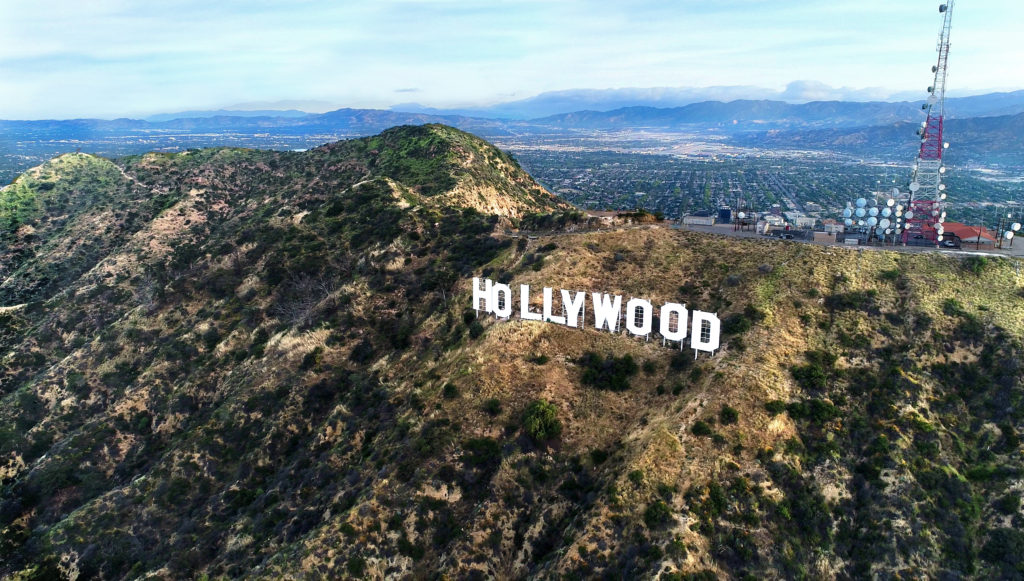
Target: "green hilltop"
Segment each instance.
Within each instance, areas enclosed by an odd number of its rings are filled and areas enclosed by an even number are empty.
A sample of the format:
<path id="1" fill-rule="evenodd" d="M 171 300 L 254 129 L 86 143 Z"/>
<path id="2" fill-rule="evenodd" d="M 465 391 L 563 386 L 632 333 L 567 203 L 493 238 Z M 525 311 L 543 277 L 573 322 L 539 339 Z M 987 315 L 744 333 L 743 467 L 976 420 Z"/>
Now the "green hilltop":
<path id="1" fill-rule="evenodd" d="M 840 250 L 791 242 L 729 239 L 649 225 L 531 237 L 513 232 L 519 226 L 580 221 L 580 215 L 542 189 L 507 155 L 473 136 L 444 126 L 404 127 L 299 153 L 214 149 L 108 160 L 81 154 L 63 156 L 24 174 L 0 195 L 0 576 L 13 579 L 349 578 L 1014 578 L 1024 574 L 1020 436 L 1024 423 L 1024 279 L 1012 260 Z M 479 316 L 470 308 L 473 275 L 519 284 L 623 294 L 718 313 L 723 322 L 723 348 L 713 356 L 622 334 Z"/>

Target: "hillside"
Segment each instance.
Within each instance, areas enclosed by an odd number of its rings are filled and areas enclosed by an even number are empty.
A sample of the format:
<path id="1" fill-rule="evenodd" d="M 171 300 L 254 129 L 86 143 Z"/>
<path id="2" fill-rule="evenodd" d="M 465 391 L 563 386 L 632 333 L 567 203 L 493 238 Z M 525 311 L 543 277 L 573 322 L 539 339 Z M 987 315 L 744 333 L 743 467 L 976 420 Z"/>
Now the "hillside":
<path id="1" fill-rule="evenodd" d="M 425 125 L 295 153 L 221 149 L 110 160 L 70 154 L 29 172 L 0 194 L 0 395 L 0 577 L 17 579 L 344 578 L 718 578 L 1009 577 L 1024 575 L 1019 435 L 1024 426 L 1024 278 L 1010 261 L 843 250 L 796 244 L 729 239 L 652 227 L 515 239 L 502 233 L 533 213 L 571 214 L 504 155 L 478 139 L 446 127 Z M 723 348 L 713 356 L 631 336 L 533 321 L 478 318 L 471 307 L 473 275 L 520 284 L 613 293 L 718 313 L 723 321 Z"/>
<path id="2" fill-rule="evenodd" d="M 836 129 L 802 129 L 756 132 L 734 137 L 733 142 L 737 144 L 768 149 L 804 149 L 815 150 L 826 149 L 852 155 L 911 158 L 916 151 L 917 142 L 913 137 L 919 124 L 902 122 L 871 127 Z M 956 119 L 950 119 L 945 123 L 944 134 L 952 146 L 948 154 L 955 166 L 971 163 L 1020 167 L 1024 145 L 1024 112 L 1015 115 Z"/>

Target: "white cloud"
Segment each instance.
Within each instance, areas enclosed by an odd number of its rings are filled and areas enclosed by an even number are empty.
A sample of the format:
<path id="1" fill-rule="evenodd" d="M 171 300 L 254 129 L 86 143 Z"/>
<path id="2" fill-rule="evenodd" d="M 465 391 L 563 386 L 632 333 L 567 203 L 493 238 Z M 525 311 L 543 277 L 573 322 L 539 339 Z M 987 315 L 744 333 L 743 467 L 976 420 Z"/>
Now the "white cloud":
<path id="1" fill-rule="evenodd" d="M 821 0 L 793 3 L 740 0 L 658 2 L 643 0 L 597 3 L 574 0 L 375 0 L 371 2 L 235 0 L 167 0 L 159 2 L 120 0 L 52 0 L 42 4 L 3 0 L 4 41 L 0 43 L 0 70 L 5 82 L 0 96 L 0 117 L 26 116 L 107 115 L 225 105 L 241 101 L 318 100 L 358 106 L 386 106 L 403 97 L 397 90 L 417 86 L 416 100 L 434 105 L 501 100 L 503 94 L 526 95 L 572 87 L 761 85 L 797 97 L 875 94 L 875 86 L 891 92 L 927 87 L 939 17 L 932 4 L 868 0 L 855 4 Z M 974 87 L 1021 85 L 1009 75 L 1023 55 L 1015 30 L 1024 19 L 1024 3 L 996 0 L 956 7 L 950 83 Z M 831 87 L 855 87 L 829 90 L 809 84 L 785 86 L 794 79 L 813 79 Z"/>

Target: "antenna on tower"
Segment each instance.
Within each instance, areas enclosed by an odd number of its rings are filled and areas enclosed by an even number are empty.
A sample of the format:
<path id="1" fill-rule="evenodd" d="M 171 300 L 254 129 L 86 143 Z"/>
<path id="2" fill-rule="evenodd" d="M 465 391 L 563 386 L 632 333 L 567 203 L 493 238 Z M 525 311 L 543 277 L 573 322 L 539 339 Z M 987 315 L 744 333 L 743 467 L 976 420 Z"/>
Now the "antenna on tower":
<path id="1" fill-rule="evenodd" d="M 886 194 L 886 208 L 880 211 L 886 225 L 880 220 L 870 224 L 864 213 L 866 200 L 860 198 L 855 209 L 851 204 L 843 213 L 844 223 L 847 228 L 858 226 L 863 234 L 866 226 L 868 240 L 876 236 L 884 241 L 890 236 L 894 244 L 898 238 L 905 246 L 911 238 L 927 240 L 937 245 L 943 241 L 944 233 L 946 186 L 941 182 L 946 169 L 943 163 L 943 153 L 950 143 L 943 141 L 944 106 L 951 21 L 954 0 L 939 5 L 939 13 L 943 15 L 943 22 L 937 44 L 938 62 L 930 69 L 934 76 L 932 84 L 927 88 L 928 96 L 922 108 L 926 113 L 926 119 L 916 131 L 921 143 L 906 192 L 894 187 L 891 194 Z"/>
<path id="2" fill-rule="evenodd" d="M 932 68 L 934 79 L 932 85 L 928 87 L 928 97 L 922 107 L 926 112 L 926 118 L 918 132 L 921 141 L 917 159 L 912 173 L 903 232 L 904 244 L 912 234 L 938 243 L 943 241 L 945 213 L 946 186 L 941 182 L 946 169 L 943 163 L 943 152 L 950 145 L 943 141 L 944 105 L 952 11 L 955 0 L 949 0 L 939 6 L 939 13 L 943 15 L 943 23 L 937 43 L 938 61 Z"/>

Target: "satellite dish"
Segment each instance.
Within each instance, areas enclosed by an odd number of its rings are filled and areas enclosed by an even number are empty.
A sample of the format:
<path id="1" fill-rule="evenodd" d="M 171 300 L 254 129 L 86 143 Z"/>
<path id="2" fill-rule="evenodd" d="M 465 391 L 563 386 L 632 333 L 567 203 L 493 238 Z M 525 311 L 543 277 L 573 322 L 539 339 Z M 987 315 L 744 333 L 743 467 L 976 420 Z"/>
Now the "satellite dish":
<path id="1" fill-rule="evenodd" d="M 945 218 L 947 215 L 946 211 L 942 211 L 940 214 L 940 217 Z"/>
<path id="2" fill-rule="evenodd" d="M 939 183 L 938 188 L 940 191 L 946 189 L 946 185 L 944 184 L 940 184 Z"/>
<path id="3" fill-rule="evenodd" d="M 934 217 L 939 215 L 939 211 L 937 210 L 933 210 L 931 213 L 932 216 Z"/>
<path id="4" fill-rule="evenodd" d="M 946 199 L 946 195 L 945 193 L 941 193 L 939 197 L 940 200 L 944 200 Z"/>
<path id="5" fill-rule="evenodd" d="M 885 230 L 882 228 L 880 227 L 876 229 L 875 232 L 877 236 L 881 237 L 885 234 Z"/>
<path id="6" fill-rule="evenodd" d="M 937 224 L 936 226 L 936 230 L 939 235 L 945 234 L 944 233 L 944 229 L 942 225 L 941 224 Z"/>
<path id="7" fill-rule="evenodd" d="M 1016 222 L 1014 223 L 1013 223 L 1011 227 L 1012 231 L 1016 232 L 1020 230 L 1021 228 L 1021 224 Z"/>
<path id="8" fill-rule="evenodd" d="M 878 223 L 881 228 L 886 229 L 890 227 L 891 223 L 891 221 L 887 218 L 882 218 Z"/>
<path id="9" fill-rule="evenodd" d="M 906 219 L 910 220 L 911 219 L 914 217 L 914 212 L 909 210 L 905 213 L 905 215 Z"/>
<path id="10" fill-rule="evenodd" d="M 946 168 L 943 166 L 941 166 L 938 171 L 939 171 L 940 174 L 942 174 L 946 172 Z"/>
<path id="11" fill-rule="evenodd" d="M 889 198 L 886 202 L 886 206 L 891 207 L 895 206 L 895 199 L 891 198 Z M 898 194 L 898 190 L 894 190 L 895 193 Z"/>
<path id="12" fill-rule="evenodd" d="M 853 225 L 853 220 L 850 218 L 846 218 L 844 221 L 845 226 L 849 227 Z"/>
<path id="13" fill-rule="evenodd" d="M 881 214 L 884 217 L 888 217 L 892 215 L 892 210 L 887 207 L 882 209 Z"/>
<path id="14" fill-rule="evenodd" d="M 868 210 L 868 214 L 871 216 L 877 216 L 879 212 L 878 208 L 876 207 L 872 207 Z"/>
<path id="15" fill-rule="evenodd" d="M 898 205 L 896 208 L 897 211 L 902 211 L 904 210 L 904 206 L 902 205 Z"/>
<path id="16" fill-rule="evenodd" d="M 895 214 L 898 221 L 903 215 L 904 214 L 900 211 L 897 211 Z"/>
<path id="17" fill-rule="evenodd" d="M 909 188 L 911 192 L 915 192 L 919 190 L 920 189 L 920 185 L 917 181 L 913 182 L 909 185 Z"/>
<path id="18" fill-rule="evenodd" d="M 864 220 L 858 220 L 857 224 L 860 226 L 864 226 L 865 224 Z"/>
<path id="19" fill-rule="evenodd" d="M 745 212 L 739 212 L 737 216 L 740 219 L 744 219 L 746 216 Z"/>
<path id="20" fill-rule="evenodd" d="M 938 235 L 940 236 L 937 236 L 937 240 L 940 242 L 943 241 L 944 237 L 942 235 Z"/>
<path id="21" fill-rule="evenodd" d="M 898 196 L 900 192 L 899 188 L 893 188 L 892 190 L 892 194 L 894 197 Z M 888 205 L 892 206 L 892 203 L 888 203 Z M 892 202 L 894 202 L 894 200 L 889 200 Z"/>
<path id="22" fill-rule="evenodd" d="M 1004 234 L 1004 238 L 1007 240 L 1011 240 L 1014 236 L 1014 232 L 1012 231 L 1006 231 Z"/>
<path id="23" fill-rule="evenodd" d="M 886 235 L 888 235 L 892 233 L 892 229 L 888 228 L 886 228 L 884 232 L 885 232 Z"/>
<path id="24" fill-rule="evenodd" d="M 847 209 L 844 209 L 842 214 L 844 218 L 850 218 L 852 215 L 852 210 L 849 208 L 845 208 Z"/>
<path id="25" fill-rule="evenodd" d="M 950 143 L 948 142 L 944 142 L 943 144 L 943 148 L 946 149 L 948 149 L 950 145 Z"/>
<path id="26" fill-rule="evenodd" d="M 873 217 L 869 217 L 866 221 L 866 223 L 869 227 L 873 227 L 876 226 L 877 222 L 877 218 Z"/>
<path id="27" fill-rule="evenodd" d="M 863 208 L 858 208 L 855 210 L 855 214 L 858 218 L 862 218 L 866 215 L 867 211 Z"/>
<path id="28" fill-rule="evenodd" d="M 867 200 L 864 198 L 858 198 L 855 203 L 857 208 L 864 208 L 867 204 Z"/>
<path id="29" fill-rule="evenodd" d="M 945 218 L 944 216 L 939 216 L 938 221 L 940 224 L 944 222 Z"/>

